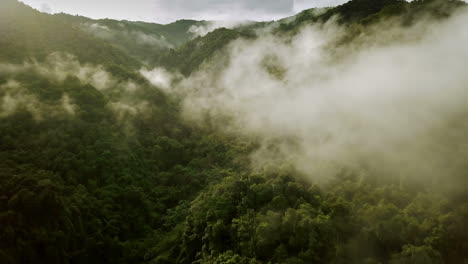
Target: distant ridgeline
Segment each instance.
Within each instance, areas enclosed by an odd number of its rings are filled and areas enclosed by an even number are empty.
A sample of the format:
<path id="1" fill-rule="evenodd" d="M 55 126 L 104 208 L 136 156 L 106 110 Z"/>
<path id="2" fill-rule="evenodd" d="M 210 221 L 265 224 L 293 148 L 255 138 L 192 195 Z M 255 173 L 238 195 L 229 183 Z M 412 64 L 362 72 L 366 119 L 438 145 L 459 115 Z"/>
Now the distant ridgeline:
<path id="1" fill-rule="evenodd" d="M 2 36 L 0 40 L 3 48 L 0 52 L 0 60 L 20 63 L 24 60 L 34 58 L 40 60 L 57 51 L 73 54 L 83 62 L 123 65 L 134 68 L 141 67 L 142 63 L 152 66 L 159 65 L 188 74 L 232 40 L 241 37 L 254 37 L 260 29 L 273 26 L 276 33 L 296 33 L 304 25 L 318 22 L 323 23 L 334 17 L 339 17 L 338 22 L 347 25 L 355 23 L 366 25 L 378 22 L 379 20 L 397 16 L 402 17 L 402 23 L 408 25 L 423 15 L 429 15 L 439 19 L 447 17 L 455 10 L 467 4 L 463 1 L 427 0 L 420 0 L 408 2 L 399 0 L 355 0 L 333 8 L 313 9 L 306 10 L 291 18 L 269 22 L 250 23 L 230 29 L 217 30 L 203 37 L 197 37 L 190 31 L 190 27 L 207 25 L 209 21 L 180 20 L 166 25 L 142 22 L 118 21 L 109 19 L 95 20 L 89 18 L 64 14 L 49 15 L 35 10 L 15 0 L 3 0 L 0 21 L 2 28 Z"/>
<path id="2" fill-rule="evenodd" d="M 312 9 L 306 10 L 293 17 L 281 20 L 269 22 L 249 23 L 229 29 L 215 30 L 205 36 L 197 36 L 189 30 L 194 26 L 202 26 L 212 22 L 206 21 L 180 20 L 166 25 L 142 22 L 118 21 L 109 19 L 95 20 L 89 18 L 64 14 L 49 15 L 35 10 L 15 0 L 3 0 L 2 5 L 0 23 L 2 27 L 2 36 L 0 43 L 4 47 L 0 52 L 0 60 L 19 63 L 32 58 L 43 60 L 52 52 L 65 52 L 77 56 L 81 61 L 105 65 L 117 65 L 138 68 L 143 64 L 151 66 L 159 65 L 188 75 L 206 60 L 233 40 L 240 37 L 254 38 L 262 28 L 272 27 L 277 34 L 296 34 L 303 25 L 326 22 L 331 18 L 338 17 L 338 22 L 344 25 L 360 24 L 368 25 L 390 17 L 400 17 L 403 24 L 410 25 L 420 17 L 428 15 L 439 19 L 448 17 L 455 9 L 466 6 L 465 2 L 457 0 L 419 0 L 408 2 L 400 0 L 354 0 L 333 8 Z"/>
<path id="3" fill-rule="evenodd" d="M 308 9 L 292 17 L 276 21 L 252 23 L 245 25 L 241 25 L 233 29 L 222 29 L 216 30 L 208 34 L 204 37 L 198 37 L 173 50 L 168 54 L 159 59 L 159 64 L 171 69 L 175 69 L 186 75 L 197 69 L 202 63 L 233 40 L 240 37 L 250 38 L 254 38 L 266 28 L 271 28 L 274 34 L 296 35 L 303 26 L 318 23 L 324 23 L 332 19 L 337 18 L 337 22 L 343 26 L 364 25 L 362 26 L 371 25 L 385 19 L 399 17 L 403 26 L 408 26 L 422 18 L 443 19 L 449 17 L 454 11 L 458 10 L 462 7 L 466 7 L 466 3 L 458 0 L 449 1 L 441 0 L 419 0 L 408 2 L 400 0 L 353 0 L 339 6 L 331 8 Z M 358 35 L 359 31 L 352 34 Z"/>
<path id="4" fill-rule="evenodd" d="M 392 181 L 382 183 L 371 177 L 363 179 L 350 172 L 343 172 L 325 186 L 314 185 L 292 167 L 252 172 L 250 162 L 253 151 L 259 149 L 260 139 L 230 135 L 202 125 L 196 126 L 181 117 L 181 98 L 165 93 L 173 79 L 162 78 L 167 74 L 182 79 L 197 71 L 206 62 L 222 53 L 229 43 L 240 38 L 254 40 L 264 33 L 287 38 L 295 36 L 306 25 L 323 23 L 333 20 L 344 27 L 354 27 L 350 41 L 367 27 L 384 19 L 399 17 L 402 26 L 409 26 L 420 18 L 444 19 L 467 5 L 461 1 L 421 0 L 409 2 L 394 0 L 354 0 L 337 7 L 306 10 L 293 17 L 277 21 L 253 23 L 215 30 L 203 36 L 195 36 L 190 28 L 212 23 L 208 21 L 181 20 L 167 25 L 139 22 L 92 19 L 64 14 L 46 15 L 16 0 L 0 0 L 0 264 L 92 264 L 110 263 L 193 264 L 236 263 L 240 264 L 373 263 L 468 263 L 468 199 L 465 192 L 458 192 L 448 198 L 432 189 L 411 186 L 406 189 Z M 271 68 L 272 72 L 280 77 L 281 69 Z"/>
<path id="5" fill-rule="evenodd" d="M 15 0 L 3 0 L 2 4 L 0 22 L 2 33 L 1 43 L 3 48 L 0 52 L 0 58 L 4 61 L 20 62 L 24 59 L 34 57 L 38 59 L 43 59 L 49 54 L 57 51 L 70 53 L 78 57 L 85 62 L 104 64 L 108 63 L 123 64 L 131 66 L 139 66 L 138 60 L 151 62 L 152 57 L 157 56 L 153 53 L 166 51 L 170 48 L 175 48 L 192 39 L 192 35 L 189 31 L 190 27 L 196 25 L 204 25 L 204 21 L 181 20 L 167 25 L 140 22 L 120 21 L 107 19 L 101 20 L 95 20 L 79 16 L 73 16 L 62 13 L 51 15 L 39 12 L 22 3 Z"/>

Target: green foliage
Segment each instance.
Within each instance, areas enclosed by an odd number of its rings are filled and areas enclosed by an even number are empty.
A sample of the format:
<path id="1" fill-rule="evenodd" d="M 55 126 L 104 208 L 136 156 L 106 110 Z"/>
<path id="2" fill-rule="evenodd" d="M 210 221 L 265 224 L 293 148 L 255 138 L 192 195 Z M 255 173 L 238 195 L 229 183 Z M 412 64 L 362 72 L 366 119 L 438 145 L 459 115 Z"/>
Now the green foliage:
<path id="1" fill-rule="evenodd" d="M 15 0 L 6 0 L 0 3 L 0 31 L 1 35 L 0 42 L 0 61 L 4 62 L 23 63 L 25 60 L 34 58 L 39 60 L 43 60 L 50 54 L 57 51 L 73 54 L 80 58 L 81 62 L 87 62 L 105 65 L 110 64 L 125 65 L 132 68 L 136 68 L 140 66 L 140 62 L 131 58 L 109 44 L 90 35 L 85 33 L 66 21 L 54 18 L 53 16 L 41 13 Z"/>
<path id="2" fill-rule="evenodd" d="M 397 18 L 402 24 L 406 26 L 418 21 L 421 17 L 441 19 L 446 18 L 461 8 L 467 7 L 465 2 L 456 0 L 452 1 L 440 0 L 421 0 L 408 2 L 403 0 L 353 0 L 339 6 L 322 10 L 311 9 L 303 11 L 289 21 L 281 22 L 278 32 L 283 33 L 295 34 L 305 25 L 315 23 L 324 23 L 335 18 L 337 23 L 348 27 L 352 27 L 356 25 L 363 26 L 371 25 L 389 18 Z"/>
<path id="3" fill-rule="evenodd" d="M 192 33 L 189 32 L 190 27 L 204 24 L 206 22 L 202 22 L 191 20 L 181 20 L 166 25 L 151 23 L 127 21 L 118 21 L 109 19 L 95 20 L 84 17 L 67 15 L 62 13 L 53 16 L 58 20 L 68 22 L 76 28 L 81 30 L 111 45 L 132 57 L 133 57 L 153 67 L 160 57 L 171 49 L 178 47 L 192 39 Z"/>
<path id="4" fill-rule="evenodd" d="M 138 22 L 103 20 L 97 21 L 81 17 L 42 14 L 14 0 L 3 0 L 0 4 L 0 62 L 17 67 L 45 62 L 52 52 L 71 53 L 81 64 L 100 65 L 116 80 L 113 86 L 102 89 L 79 79 L 73 72 L 66 72 L 62 81 L 40 74 L 37 70 L 0 72 L 0 201 L 0 263 L 179 263 L 218 264 L 307 263 L 462 263 L 468 259 L 468 201 L 466 195 L 450 196 L 421 187 L 404 189 L 391 183 L 376 183 L 379 176 L 357 177 L 351 172 L 344 173 L 326 186 L 316 186 L 292 169 L 252 172 L 248 157 L 259 146 L 255 139 L 238 138 L 188 124 L 180 118 L 179 98 L 172 98 L 148 83 L 137 71 L 144 63 L 139 61 L 145 52 L 152 49 L 126 39 L 116 42 L 97 38 L 80 28 L 81 23 L 96 22 L 118 31 L 121 23 L 128 29 L 155 36 L 163 36 L 177 47 L 163 55 L 155 55 L 155 62 L 188 75 L 222 51 L 233 39 L 253 37 L 250 30 L 270 24 L 264 23 L 236 30 L 221 29 L 190 41 L 186 30 L 198 21 L 180 21 L 167 25 Z M 342 23 L 355 23 L 363 27 L 386 17 L 403 15 L 405 21 L 416 19 L 418 12 L 436 6 L 435 16 L 444 17 L 452 12 L 460 2 L 416 1 L 411 2 L 355 0 L 320 15 L 304 11 L 291 22 L 283 21 L 277 34 L 288 33 L 294 34 L 303 23 L 316 22 L 340 13 Z M 119 103 L 137 104 L 145 101 L 145 111 L 121 115 L 111 107 Z M 281 81 L 285 71 L 272 57 L 263 62 L 267 72 Z M 4 98 L 12 94 L 31 100 L 9 111 L 3 109 Z M 133 82 L 140 88 L 129 94 L 120 84 Z M 76 106 L 68 113 L 63 105 L 65 96 Z M 9 84 L 13 79 L 18 85 Z"/>
<path id="5" fill-rule="evenodd" d="M 430 247 L 426 246 L 417 247 L 410 245 L 403 247 L 402 252 L 393 256 L 390 263 L 407 264 L 436 264 L 443 263 L 442 259 L 439 253 Z"/>
<path id="6" fill-rule="evenodd" d="M 199 68 L 202 64 L 208 60 L 218 52 L 224 48 L 233 40 L 243 36 L 248 36 L 237 31 L 224 28 L 220 28 L 210 33 L 203 37 L 199 37 L 183 45 L 176 50 L 172 50 L 170 53 L 160 59 L 160 63 L 167 68 L 179 70 L 183 75 L 188 75 Z"/>

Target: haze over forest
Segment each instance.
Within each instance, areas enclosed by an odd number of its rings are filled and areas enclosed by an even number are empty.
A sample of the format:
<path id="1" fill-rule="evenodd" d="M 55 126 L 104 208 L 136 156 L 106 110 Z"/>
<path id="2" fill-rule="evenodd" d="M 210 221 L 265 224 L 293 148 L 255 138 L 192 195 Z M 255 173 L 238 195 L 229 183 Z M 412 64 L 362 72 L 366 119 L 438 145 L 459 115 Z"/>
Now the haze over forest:
<path id="1" fill-rule="evenodd" d="M 17 0 L 0 0 L 0 264 L 47 263 L 252 264 L 364 264 L 468 264 L 468 77 L 466 65 L 468 58 L 468 11 L 466 2 L 455 0 L 352 0 L 337 6 L 312 8 L 277 20 L 258 22 L 269 15 L 247 20 L 178 20 L 169 24 L 107 19 L 94 19 L 77 15 L 41 12 Z M 278 15 L 281 8 L 279 0 L 268 13 Z M 183 10 L 180 1 L 175 1 L 170 8 Z M 212 4 L 222 6 L 225 0 Z"/>

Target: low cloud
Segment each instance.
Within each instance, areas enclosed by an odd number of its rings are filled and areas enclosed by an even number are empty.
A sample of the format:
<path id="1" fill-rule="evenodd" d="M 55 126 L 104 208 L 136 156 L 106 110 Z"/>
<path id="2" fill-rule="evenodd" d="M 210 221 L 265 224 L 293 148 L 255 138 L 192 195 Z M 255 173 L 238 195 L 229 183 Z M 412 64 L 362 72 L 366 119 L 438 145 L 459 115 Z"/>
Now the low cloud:
<path id="1" fill-rule="evenodd" d="M 79 107 L 70 95 L 64 92 L 58 101 L 45 101 L 40 99 L 37 94 L 30 90 L 29 82 L 22 83 L 21 78 L 15 79 L 19 76 L 33 74 L 35 79 L 42 79 L 47 80 L 55 85 L 66 85 L 67 78 L 72 77 L 76 78 L 83 85 L 90 85 L 108 97 L 109 103 L 108 107 L 117 115 L 118 119 L 123 119 L 129 116 L 139 114 L 147 108 L 148 103 L 137 99 L 137 94 L 143 89 L 142 85 L 130 80 L 126 80 L 118 79 L 110 73 L 101 65 L 82 64 L 73 55 L 61 53 L 53 53 L 46 58 L 42 63 L 34 60 L 20 64 L 0 64 L 0 74 L 11 77 L 6 83 L 0 85 L 0 117 L 4 118 L 22 109 L 31 113 L 36 121 L 40 121 L 47 117 L 52 117 L 65 114 L 71 116 L 75 115 Z M 170 74 L 161 70 L 159 82 L 156 76 L 156 70 L 148 71 L 149 77 L 153 78 L 153 83 L 160 88 L 168 88 L 171 80 L 162 78 L 170 78 Z"/>
<path id="2" fill-rule="evenodd" d="M 466 127 L 463 117 L 468 111 L 466 106 L 468 77 L 465 68 L 468 55 L 465 45 L 468 41 L 468 33 L 465 27 L 468 21 L 468 14 L 463 14 L 441 24 L 426 23 L 403 28 L 390 21 L 385 21 L 357 37 L 352 44 L 334 48 L 336 42 L 346 36 L 348 31 L 331 23 L 324 26 L 308 26 L 291 40 L 271 35 L 254 40 L 240 40 L 233 43 L 227 51 L 227 57 L 221 57 L 187 79 L 173 90 L 185 95 L 184 116 L 196 124 L 203 123 L 208 115 L 211 124 L 226 132 L 257 138 L 263 145 L 251 158 L 255 167 L 262 167 L 266 165 L 291 164 L 315 180 L 327 179 L 346 168 L 359 173 L 371 173 L 421 179 L 425 181 L 438 180 L 464 171 L 463 160 L 468 154 L 468 141 L 465 136 Z"/>
<path id="3" fill-rule="evenodd" d="M 109 105 L 110 109 L 115 113 L 119 121 L 120 120 L 125 120 L 129 118 L 131 118 L 138 115 L 143 115 L 147 112 L 150 107 L 148 102 L 131 103 L 127 102 L 118 101 L 116 102 L 111 102 Z"/>
<path id="4" fill-rule="evenodd" d="M 73 55 L 56 52 L 49 55 L 44 62 L 39 62 L 35 60 L 23 63 L 24 64 L 0 64 L 0 72 L 10 74 L 29 72 L 33 72 L 54 82 L 62 82 L 69 76 L 73 76 L 79 79 L 83 84 L 90 84 L 100 90 L 103 90 L 116 85 L 115 81 L 110 74 L 101 66 L 96 66 L 88 64 L 81 64 Z"/>
<path id="5" fill-rule="evenodd" d="M 62 95 L 61 102 L 62 107 L 65 111 L 67 113 L 71 115 L 74 115 L 77 107 L 72 101 L 70 97 L 66 93 Z"/>
<path id="6" fill-rule="evenodd" d="M 193 37 L 197 37 L 201 36 L 202 37 L 211 32 L 219 28 L 225 28 L 232 29 L 240 26 L 244 26 L 249 24 L 253 22 L 245 21 L 231 21 L 227 20 L 225 21 L 208 21 L 201 24 L 195 25 L 193 25 L 189 28 L 188 33 L 192 34 Z"/>
<path id="7" fill-rule="evenodd" d="M 83 30 L 94 35 L 95 36 L 106 40 L 117 41 L 121 40 L 124 38 L 133 41 L 139 45 L 146 46 L 153 46 L 165 48 L 172 48 L 174 47 L 164 36 L 160 35 L 155 35 L 146 34 L 140 31 L 127 29 L 120 23 L 121 27 L 117 30 L 112 29 L 104 25 L 97 23 L 83 23 L 82 26 Z"/>
<path id="8" fill-rule="evenodd" d="M 75 115 L 75 110 L 77 107 L 66 93 L 63 94 L 59 104 L 53 104 L 45 103 L 40 100 L 18 81 L 10 80 L 8 82 L 0 86 L 0 118 L 4 118 L 13 114 L 19 110 L 23 110 L 29 112 L 36 121 L 41 121 L 46 118 L 61 116 L 66 115 L 71 116 Z"/>
<path id="9" fill-rule="evenodd" d="M 140 70 L 140 74 L 141 74 L 153 85 L 164 90 L 168 90 L 175 79 L 176 77 L 174 74 L 169 72 L 163 68 L 156 68 L 149 70 L 145 68 L 144 68 Z"/>

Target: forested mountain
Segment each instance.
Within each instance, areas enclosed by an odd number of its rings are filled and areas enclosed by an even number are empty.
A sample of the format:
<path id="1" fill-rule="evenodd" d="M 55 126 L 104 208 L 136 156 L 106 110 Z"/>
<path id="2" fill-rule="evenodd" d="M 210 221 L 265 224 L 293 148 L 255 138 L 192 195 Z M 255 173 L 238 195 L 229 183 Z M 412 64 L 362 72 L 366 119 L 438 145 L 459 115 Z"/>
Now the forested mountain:
<path id="1" fill-rule="evenodd" d="M 79 16 L 72 16 L 65 14 L 58 14 L 54 15 L 57 19 L 69 22 L 75 27 L 92 35 L 95 37 L 106 41 L 128 54 L 147 64 L 153 64 L 159 57 L 161 53 L 165 53 L 193 39 L 194 35 L 190 31 L 191 27 L 202 26 L 208 22 L 204 21 L 182 20 L 166 25 L 152 23 L 125 21 L 118 21 L 109 19 L 95 20 Z"/>
<path id="2" fill-rule="evenodd" d="M 138 67 L 140 63 L 136 60 L 130 58 L 109 44 L 79 30 L 69 23 L 56 19 L 52 16 L 41 13 L 15 0 L 4 0 L 0 12 L 0 23 L 2 31 L 0 57 L 3 62 L 8 62 L 21 63 L 25 60 L 33 58 L 42 60 L 53 52 L 66 52 L 80 57 L 83 62 L 106 64 L 125 64 L 132 67 Z"/>
<path id="3" fill-rule="evenodd" d="M 92 26 L 96 23 L 96 26 L 107 27 L 108 30 L 112 31 L 137 32 L 142 33 L 150 37 L 158 38 L 162 43 L 164 38 L 168 46 L 176 47 L 192 39 L 192 35 L 189 31 L 190 27 L 198 25 L 203 25 L 207 21 L 181 20 L 168 24 L 161 24 L 133 21 L 123 21 L 108 19 L 102 19 L 98 20 L 76 15 L 74 16 L 63 13 L 53 15 L 53 16 L 70 22 L 79 26 Z M 117 42 L 111 42 L 118 45 L 122 43 Z"/>
<path id="4" fill-rule="evenodd" d="M 408 2 L 397 0 L 354 0 L 337 7 L 307 10 L 288 19 L 217 29 L 203 36 L 194 37 L 189 28 L 210 22 L 183 20 L 166 25 L 130 21 L 98 20 L 63 14 L 52 15 L 41 13 L 16 0 L 0 0 L 0 264 L 31 263 L 139 263 L 224 264 L 381 263 L 402 264 L 437 263 L 457 264 L 468 262 L 467 124 L 465 57 L 463 31 L 452 31 L 463 26 L 465 3 L 458 1 L 422 0 Z M 318 58 L 312 52 L 318 45 L 313 41 L 331 36 L 319 53 L 328 55 Z M 329 89 L 309 94 L 316 83 Z M 367 65 L 368 61 L 378 63 L 383 60 L 389 62 L 381 66 Z M 301 114 L 314 104 L 323 108 Z M 440 32 L 434 38 L 424 37 L 432 32 Z M 380 90 L 366 91 L 367 84 Z M 304 86 L 307 92 L 293 89 Z"/>

